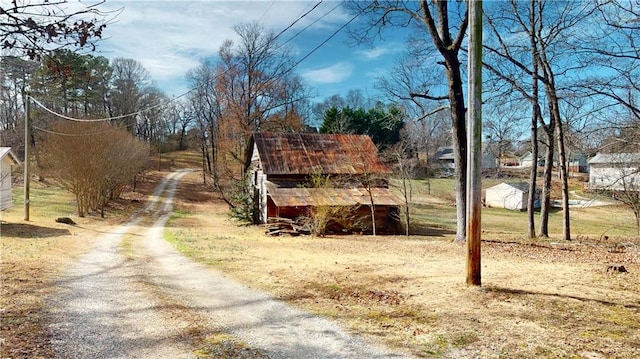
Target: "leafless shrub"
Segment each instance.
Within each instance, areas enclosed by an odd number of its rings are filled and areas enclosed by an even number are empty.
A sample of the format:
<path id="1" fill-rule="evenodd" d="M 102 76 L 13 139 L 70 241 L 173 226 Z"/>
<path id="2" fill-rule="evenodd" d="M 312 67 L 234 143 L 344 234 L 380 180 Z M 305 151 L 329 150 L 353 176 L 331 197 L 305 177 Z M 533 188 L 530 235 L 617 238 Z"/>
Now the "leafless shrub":
<path id="1" fill-rule="evenodd" d="M 125 130 L 113 127 L 105 123 L 73 122 L 61 122 L 52 126 L 52 130 L 46 137 L 41 150 L 41 154 L 47 167 L 61 184 L 76 197 L 78 216 L 82 217 L 90 211 L 100 211 L 104 216 L 104 206 L 110 201 L 119 197 L 126 186 L 143 167 L 147 160 L 149 152 L 148 146 L 137 140 Z"/>
<path id="2" fill-rule="evenodd" d="M 358 215 L 358 210 L 359 206 L 317 206 L 309 209 L 306 216 L 303 221 L 306 227 L 310 228 L 313 234 L 317 236 L 323 236 L 329 231 L 340 231 L 351 232 L 361 230 L 366 226 L 367 219 Z"/>

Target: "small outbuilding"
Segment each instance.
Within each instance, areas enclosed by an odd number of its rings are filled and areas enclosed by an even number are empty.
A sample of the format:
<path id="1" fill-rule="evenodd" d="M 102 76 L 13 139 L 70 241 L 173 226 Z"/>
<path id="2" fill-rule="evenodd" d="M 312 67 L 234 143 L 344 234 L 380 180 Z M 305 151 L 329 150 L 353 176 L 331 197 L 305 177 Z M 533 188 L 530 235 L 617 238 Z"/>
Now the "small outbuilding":
<path id="1" fill-rule="evenodd" d="M 270 219 L 279 218 L 294 219 L 306 215 L 310 209 L 326 206 L 336 207 L 345 206 L 359 208 L 358 213 L 362 216 L 370 216 L 370 206 L 373 199 L 376 225 L 379 230 L 391 230 L 395 225 L 393 217 L 402 201 L 388 187 L 387 177 L 393 172 L 379 157 L 377 148 L 368 135 L 298 133 L 273 133 L 263 132 L 252 135 L 251 152 L 250 185 L 253 189 L 257 215 L 256 222 L 267 223 Z M 329 187 L 313 188 L 309 186 L 309 181 L 316 175 L 327 176 L 334 179 L 341 179 L 343 184 Z M 363 186 L 364 181 L 371 185 Z"/>
<path id="2" fill-rule="evenodd" d="M 6 210 L 12 206 L 12 166 L 21 164 L 16 156 L 12 152 L 10 147 L 0 147 L 0 210 Z"/>
<path id="3" fill-rule="evenodd" d="M 485 194 L 485 204 L 487 207 L 502 208 L 513 210 L 527 210 L 527 206 L 529 193 L 529 184 L 525 182 L 519 182 L 517 183 L 502 183 L 486 189 Z"/>

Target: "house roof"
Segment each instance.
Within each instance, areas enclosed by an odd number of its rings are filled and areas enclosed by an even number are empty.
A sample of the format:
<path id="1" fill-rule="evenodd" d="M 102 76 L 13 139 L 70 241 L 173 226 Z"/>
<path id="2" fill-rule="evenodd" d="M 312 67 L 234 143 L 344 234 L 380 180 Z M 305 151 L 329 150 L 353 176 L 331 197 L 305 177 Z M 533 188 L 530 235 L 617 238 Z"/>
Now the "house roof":
<path id="1" fill-rule="evenodd" d="M 437 160 L 443 161 L 446 160 L 454 160 L 454 156 L 453 147 L 447 146 L 449 147 L 441 147 L 436 151 L 435 158 Z"/>
<path id="2" fill-rule="evenodd" d="M 640 163 L 640 153 L 609 153 L 607 154 L 603 153 L 599 153 L 587 162 L 591 164 L 609 164 L 632 163 Z"/>
<path id="3" fill-rule="evenodd" d="M 20 162 L 13 152 L 12 152 L 10 147 L 0 147 L 0 160 L 2 160 L 6 155 L 10 159 L 17 165 L 21 164 L 20 163 Z"/>
<path id="4" fill-rule="evenodd" d="M 519 157 L 521 161 L 522 160 L 531 160 L 533 159 L 533 155 L 532 152 L 528 151 L 527 151 Z"/>
<path id="5" fill-rule="evenodd" d="M 363 188 L 270 188 L 268 192 L 274 203 L 279 207 L 335 206 L 367 205 L 371 203 L 368 191 Z M 387 188 L 371 188 L 371 194 L 375 205 L 382 205 L 397 206 L 403 203 L 401 199 Z"/>
<path id="6" fill-rule="evenodd" d="M 489 188 L 490 189 L 496 189 L 494 190 L 503 189 L 507 189 L 514 188 L 522 192 L 528 192 L 530 187 L 528 182 L 520 182 L 508 183 L 504 182 L 499 184 L 498 184 Z"/>
<path id="7" fill-rule="evenodd" d="M 303 133 L 273 133 L 263 132 L 252 135 L 259 154 L 263 171 L 268 175 L 307 175 L 316 173 L 346 175 L 369 174 L 389 174 L 393 172 L 379 158 L 377 148 L 368 135 L 327 134 Z"/>

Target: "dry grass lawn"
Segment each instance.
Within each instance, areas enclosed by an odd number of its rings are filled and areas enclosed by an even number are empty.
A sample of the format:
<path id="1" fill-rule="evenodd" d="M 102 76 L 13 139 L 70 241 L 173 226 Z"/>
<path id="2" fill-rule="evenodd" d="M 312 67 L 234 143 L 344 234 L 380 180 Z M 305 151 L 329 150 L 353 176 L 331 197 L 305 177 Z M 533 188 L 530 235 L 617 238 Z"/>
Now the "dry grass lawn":
<path id="1" fill-rule="evenodd" d="M 228 217 L 226 206 L 210 194 L 203 194 L 202 178 L 192 173 L 180 185 L 176 211 L 165 236 L 182 251 L 202 262 L 216 267 L 248 285 L 269 291 L 275 296 L 307 310 L 336 319 L 352 332 L 361 333 L 418 357 L 511 358 L 515 357 L 580 358 L 640 358 L 640 242 L 636 239 L 616 237 L 619 247 L 593 234 L 566 244 L 557 240 L 536 241 L 512 240 L 513 234 L 486 228 L 483 246 L 483 288 L 468 288 L 465 284 L 465 248 L 452 243 L 451 231 L 441 230 L 437 236 L 386 236 L 270 237 L 258 226 L 243 226 Z M 606 270 L 610 264 L 624 264 L 628 273 L 611 273 Z M 499 214 L 489 221 L 499 221 Z"/>

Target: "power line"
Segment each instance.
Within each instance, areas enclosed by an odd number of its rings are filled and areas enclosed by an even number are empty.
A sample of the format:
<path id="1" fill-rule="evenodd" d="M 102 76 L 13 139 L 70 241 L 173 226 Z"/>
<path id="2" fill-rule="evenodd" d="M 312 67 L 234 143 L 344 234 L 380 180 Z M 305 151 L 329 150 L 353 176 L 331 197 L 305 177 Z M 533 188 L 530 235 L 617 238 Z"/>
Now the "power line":
<path id="1" fill-rule="evenodd" d="M 32 126 L 33 129 L 49 134 L 68 137 L 84 137 L 100 135 L 104 134 L 109 133 L 115 132 L 121 129 L 123 127 L 114 127 L 108 130 L 90 133 L 81 133 L 75 134 L 69 133 L 65 133 L 49 130 L 40 127 L 34 126 Z M 126 126 L 124 127 L 129 127 L 130 125 Z"/>
<path id="2" fill-rule="evenodd" d="M 78 122 L 109 122 L 113 120 L 135 116 L 139 115 L 141 114 L 163 106 L 175 101 L 182 97 L 183 97 L 194 91 L 197 88 L 194 88 L 184 93 L 169 100 L 168 103 L 160 103 L 132 113 L 121 115 L 104 118 L 92 119 L 81 119 L 68 116 L 54 111 L 50 109 L 44 105 L 32 96 L 28 95 L 28 99 L 30 99 L 36 103 L 39 107 L 53 115 L 57 117 L 71 121 Z"/>
<path id="3" fill-rule="evenodd" d="M 309 57 L 329 41 L 350 24 L 366 10 L 370 5 L 360 10 L 358 13 L 357 13 L 348 21 L 331 34 L 331 35 L 312 50 L 291 66 L 291 68 L 280 75 L 280 77 L 285 75 L 292 71 L 298 65 Z"/>
<path id="4" fill-rule="evenodd" d="M 271 41 L 274 41 L 285 32 L 292 27 L 306 16 L 317 8 L 323 1 L 324 0 L 322 0 L 317 3 L 309 10 L 304 13 L 300 16 L 293 22 L 278 33 Z"/>
<path id="5" fill-rule="evenodd" d="M 270 4 L 262 15 L 257 21 L 257 22 L 261 22 L 262 20 L 270 10 L 273 6 L 274 5 L 276 0 L 272 0 L 271 4 Z"/>
<path id="6" fill-rule="evenodd" d="M 104 118 L 92 119 L 80 119 L 61 114 L 48 108 L 29 94 L 28 98 L 32 100 L 40 107 L 53 115 L 66 120 L 78 122 L 105 122 L 135 116 L 159 107 L 166 105 L 165 103 L 160 103 L 132 113 Z M 368 7 L 361 10 L 357 13 L 348 21 L 331 34 L 328 38 L 323 41 L 308 53 L 296 62 L 287 70 L 281 73 L 276 79 L 280 78 L 291 72 L 301 63 L 317 51 L 351 23 L 365 11 Z M 306 11 L 290 24 L 278 33 L 271 41 L 276 39 L 317 8 L 324 0 L 321 0 L 310 9 Z M 282 44 L 276 48 L 276 50 L 280 48 L 285 44 L 289 42 L 313 25 L 337 9 L 343 3 L 340 3 L 298 32 Z M 188 95 L 202 86 L 197 86 L 169 100 L 168 104 Z M 217 78 L 232 69 L 227 69 L 223 74 L 215 74 Z"/>
<path id="7" fill-rule="evenodd" d="M 338 3 L 337 5 L 327 12 L 312 22 L 301 30 L 299 31 L 286 41 L 276 48 L 276 50 L 280 49 L 280 48 L 294 39 L 309 28 L 314 25 L 325 17 L 327 16 L 334 11 L 339 7 L 343 4 L 342 3 Z"/>

